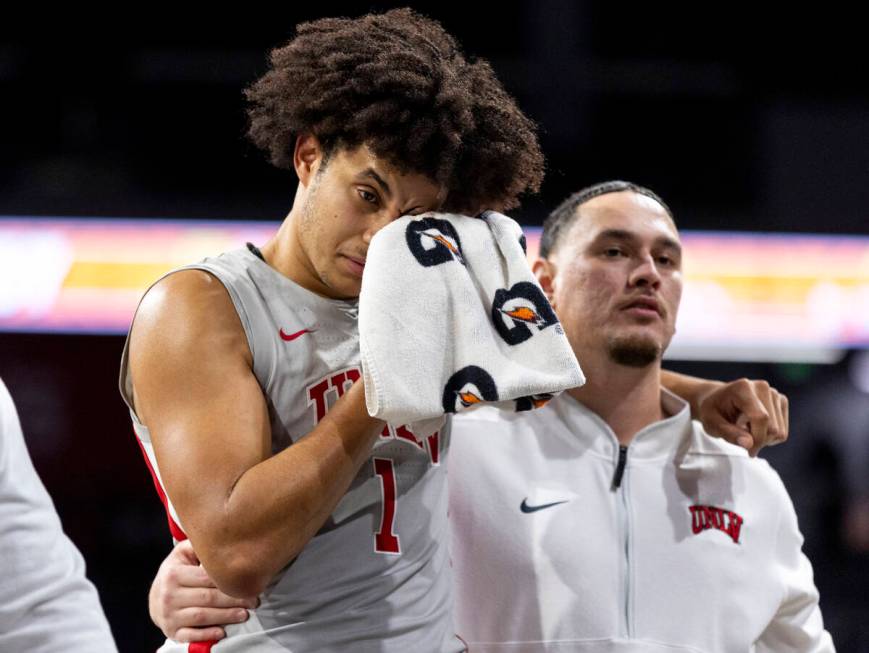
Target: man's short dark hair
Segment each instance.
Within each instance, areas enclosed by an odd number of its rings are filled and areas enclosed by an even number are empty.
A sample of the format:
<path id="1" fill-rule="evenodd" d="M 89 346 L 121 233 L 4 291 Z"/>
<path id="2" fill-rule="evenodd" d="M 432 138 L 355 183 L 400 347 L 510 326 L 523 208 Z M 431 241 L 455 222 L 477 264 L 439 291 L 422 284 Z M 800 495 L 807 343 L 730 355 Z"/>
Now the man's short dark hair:
<path id="1" fill-rule="evenodd" d="M 439 23 L 406 8 L 354 18 L 327 18 L 298 24 L 295 38 L 270 53 L 271 69 L 244 92 L 250 103 L 248 136 L 268 154 L 273 165 L 291 170 L 295 140 L 300 133 L 312 133 L 322 142 L 327 155 L 337 147 L 354 148 L 363 144 L 403 172 L 419 173 L 447 187 L 448 195 L 443 210 L 466 212 L 483 208 L 510 208 L 517 205 L 521 194 L 538 192 L 543 177 L 544 163 L 534 123 L 522 113 L 485 60 L 466 60 L 456 41 Z"/>
<path id="2" fill-rule="evenodd" d="M 546 259 L 554 250 L 560 238 L 567 230 L 577 216 L 579 207 L 590 200 L 606 194 L 624 191 L 631 191 L 648 197 L 656 201 L 666 212 L 675 223 L 673 213 L 664 201 L 654 192 L 647 188 L 631 182 L 619 180 L 612 180 L 599 183 L 586 187 L 571 195 L 552 211 L 544 222 L 540 245 L 539 256 Z"/>

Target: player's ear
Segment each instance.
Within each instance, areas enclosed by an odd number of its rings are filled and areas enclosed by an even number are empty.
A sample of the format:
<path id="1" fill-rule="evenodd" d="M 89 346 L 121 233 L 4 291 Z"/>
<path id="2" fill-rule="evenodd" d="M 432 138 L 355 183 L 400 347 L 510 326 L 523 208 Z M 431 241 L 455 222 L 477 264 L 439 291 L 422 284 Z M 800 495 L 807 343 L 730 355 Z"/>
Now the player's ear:
<path id="1" fill-rule="evenodd" d="M 548 259 L 538 258 L 532 263 L 532 270 L 536 277 L 542 289 L 554 308 L 554 280 L 556 272 L 555 264 Z"/>
<path id="2" fill-rule="evenodd" d="M 301 184 L 307 187 L 313 178 L 322 162 L 324 152 L 321 144 L 317 137 L 309 133 L 304 133 L 297 136 L 295 144 L 293 160 L 295 170 Z"/>

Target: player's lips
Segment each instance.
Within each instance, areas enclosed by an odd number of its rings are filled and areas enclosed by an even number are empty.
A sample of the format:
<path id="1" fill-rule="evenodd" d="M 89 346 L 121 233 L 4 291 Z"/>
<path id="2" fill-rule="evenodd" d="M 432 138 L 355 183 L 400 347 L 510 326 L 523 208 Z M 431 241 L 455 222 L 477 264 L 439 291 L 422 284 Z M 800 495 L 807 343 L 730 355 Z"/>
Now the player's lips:
<path id="1" fill-rule="evenodd" d="M 366 259 L 362 257 L 342 255 L 346 262 L 346 266 L 350 273 L 361 278 L 363 274 L 366 261 Z"/>
<path id="2" fill-rule="evenodd" d="M 659 303 L 655 298 L 647 296 L 643 296 L 634 298 L 624 303 L 620 306 L 620 310 L 629 312 L 636 315 L 661 317 L 663 314 L 662 308 Z"/>

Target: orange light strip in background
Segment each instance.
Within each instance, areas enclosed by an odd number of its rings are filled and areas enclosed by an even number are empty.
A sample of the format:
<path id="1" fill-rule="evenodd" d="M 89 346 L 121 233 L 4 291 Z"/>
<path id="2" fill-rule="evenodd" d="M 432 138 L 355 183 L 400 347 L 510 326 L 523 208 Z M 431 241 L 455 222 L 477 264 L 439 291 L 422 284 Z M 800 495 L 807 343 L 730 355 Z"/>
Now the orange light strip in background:
<path id="1" fill-rule="evenodd" d="M 667 357 L 684 359 L 831 362 L 840 357 L 844 348 L 869 348 L 869 237 L 841 236 L 683 231 L 685 287 L 676 333 Z M 0 218 L 0 331 L 125 334 L 139 299 L 149 285 L 170 269 L 252 242 L 261 245 L 275 232 L 278 222 Z M 537 255 L 539 228 L 526 228 L 530 257 Z"/>

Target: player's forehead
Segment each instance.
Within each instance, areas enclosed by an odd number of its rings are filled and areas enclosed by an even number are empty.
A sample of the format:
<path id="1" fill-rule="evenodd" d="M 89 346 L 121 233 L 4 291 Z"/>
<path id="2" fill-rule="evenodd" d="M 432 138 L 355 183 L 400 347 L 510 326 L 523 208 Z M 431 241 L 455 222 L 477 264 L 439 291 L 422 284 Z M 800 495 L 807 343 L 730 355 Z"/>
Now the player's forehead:
<path id="1" fill-rule="evenodd" d="M 591 244 L 605 238 L 620 238 L 645 242 L 668 242 L 679 243 L 679 234 L 672 219 L 664 208 L 654 198 L 629 190 L 600 195 L 579 206 L 569 236 L 574 243 Z"/>
<path id="2" fill-rule="evenodd" d="M 354 148 L 343 148 L 333 155 L 336 160 L 354 180 L 369 182 L 391 198 L 393 197 L 401 203 L 412 200 L 422 203 L 427 210 L 437 210 L 446 198 L 447 192 L 445 187 L 425 174 L 403 169 L 388 158 L 377 154 L 365 143 Z"/>

